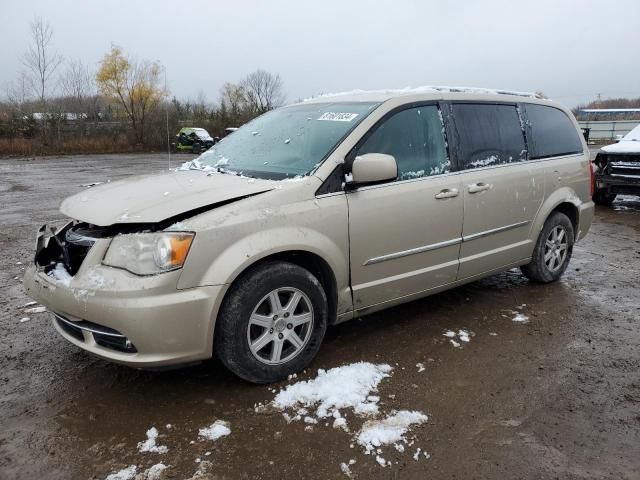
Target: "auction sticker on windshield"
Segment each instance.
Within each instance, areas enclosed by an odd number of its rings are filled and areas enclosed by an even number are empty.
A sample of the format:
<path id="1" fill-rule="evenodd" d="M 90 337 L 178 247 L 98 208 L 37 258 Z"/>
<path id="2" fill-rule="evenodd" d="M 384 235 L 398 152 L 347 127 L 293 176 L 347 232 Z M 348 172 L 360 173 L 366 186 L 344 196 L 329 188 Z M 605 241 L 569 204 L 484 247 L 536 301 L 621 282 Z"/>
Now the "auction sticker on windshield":
<path id="1" fill-rule="evenodd" d="M 337 121 L 350 122 L 359 115 L 354 113 L 330 112 L 326 112 L 320 116 L 317 120 L 330 121 Z"/>

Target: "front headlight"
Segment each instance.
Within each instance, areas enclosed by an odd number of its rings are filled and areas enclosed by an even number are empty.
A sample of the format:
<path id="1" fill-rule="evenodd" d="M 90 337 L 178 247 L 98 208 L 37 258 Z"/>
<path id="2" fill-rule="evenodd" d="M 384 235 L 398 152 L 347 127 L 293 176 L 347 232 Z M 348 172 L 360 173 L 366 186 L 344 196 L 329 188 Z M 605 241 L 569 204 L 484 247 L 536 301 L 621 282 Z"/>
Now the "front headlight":
<path id="1" fill-rule="evenodd" d="M 113 238 L 105 255 L 102 263 L 106 265 L 125 269 L 135 274 L 146 275 L 161 273 L 181 268 L 185 261 L 194 237 L 194 233 L 172 232 L 159 232 L 157 233 L 121 234 Z"/>

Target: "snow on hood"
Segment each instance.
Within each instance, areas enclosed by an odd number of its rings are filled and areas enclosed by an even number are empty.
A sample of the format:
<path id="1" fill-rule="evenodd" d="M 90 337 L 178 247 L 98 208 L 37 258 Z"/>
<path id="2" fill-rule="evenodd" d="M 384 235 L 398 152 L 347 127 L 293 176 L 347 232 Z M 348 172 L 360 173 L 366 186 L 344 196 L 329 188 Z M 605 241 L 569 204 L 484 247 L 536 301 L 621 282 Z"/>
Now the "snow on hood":
<path id="1" fill-rule="evenodd" d="M 606 146 L 601 149 L 603 151 L 609 153 L 640 153 L 640 125 L 638 125 L 622 138 L 618 143 Z"/>
<path id="2" fill-rule="evenodd" d="M 74 195 L 64 200 L 60 208 L 61 212 L 71 218 L 101 226 L 126 223 L 155 223 L 195 209 L 238 198 L 268 191 L 276 187 L 276 181 L 249 178 L 228 174 L 215 173 L 208 175 L 202 171 L 194 170 L 185 170 L 152 175 L 138 176 L 97 186 Z"/>

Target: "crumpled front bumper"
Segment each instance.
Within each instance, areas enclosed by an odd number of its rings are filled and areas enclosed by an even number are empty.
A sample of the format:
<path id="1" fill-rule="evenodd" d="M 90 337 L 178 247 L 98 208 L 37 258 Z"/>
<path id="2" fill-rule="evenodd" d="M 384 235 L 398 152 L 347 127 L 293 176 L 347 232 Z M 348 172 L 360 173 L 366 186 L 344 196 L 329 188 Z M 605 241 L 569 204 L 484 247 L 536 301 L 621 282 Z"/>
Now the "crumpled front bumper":
<path id="1" fill-rule="evenodd" d="M 131 353 L 107 347 L 90 330 L 83 330 L 80 335 L 72 335 L 59 319 L 52 318 L 56 330 L 70 342 L 105 359 L 136 367 L 154 367 L 193 362 L 211 357 L 215 322 L 217 312 L 226 286 L 207 286 L 178 290 L 177 285 L 181 270 L 150 276 L 137 276 L 126 271 L 102 265 L 101 262 L 109 240 L 98 240 L 91 248 L 77 273 L 66 281 L 55 279 L 45 273 L 43 268 L 33 264 L 29 265 L 24 275 L 24 285 L 29 296 L 69 322 L 86 322 L 115 331 L 123 336 L 134 347 Z"/>

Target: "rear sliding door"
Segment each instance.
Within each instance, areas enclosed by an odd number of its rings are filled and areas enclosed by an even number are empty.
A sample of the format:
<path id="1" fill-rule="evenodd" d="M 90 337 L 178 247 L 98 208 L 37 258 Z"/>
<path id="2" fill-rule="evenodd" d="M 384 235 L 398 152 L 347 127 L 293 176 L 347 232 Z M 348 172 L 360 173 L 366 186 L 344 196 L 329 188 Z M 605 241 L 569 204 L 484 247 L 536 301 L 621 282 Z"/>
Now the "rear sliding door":
<path id="1" fill-rule="evenodd" d="M 528 162 L 528 151 L 519 110 L 516 104 L 472 103 L 452 103 L 451 108 L 455 134 L 459 167 L 462 171 L 461 180 L 464 205 L 464 215 L 458 279 L 466 279 L 525 259 L 531 255 L 533 245 L 529 234 L 532 222 L 544 199 L 544 164 L 540 162 Z"/>

